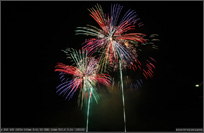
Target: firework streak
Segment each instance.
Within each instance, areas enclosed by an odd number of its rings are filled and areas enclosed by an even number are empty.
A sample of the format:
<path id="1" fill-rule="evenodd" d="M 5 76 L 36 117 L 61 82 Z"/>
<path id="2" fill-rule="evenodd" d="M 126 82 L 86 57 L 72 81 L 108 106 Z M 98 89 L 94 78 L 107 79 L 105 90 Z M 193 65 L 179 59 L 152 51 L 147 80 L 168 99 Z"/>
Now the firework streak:
<path id="1" fill-rule="evenodd" d="M 58 86 L 57 87 L 57 93 L 66 95 L 65 99 L 69 98 L 69 99 L 73 97 L 74 93 L 79 89 L 80 89 L 80 91 L 78 99 L 78 103 L 79 105 L 81 101 L 81 107 L 82 109 L 84 99 L 88 100 L 87 119 L 87 124 L 86 129 L 88 132 L 88 122 L 89 114 L 90 102 L 92 97 L 92 95 L 97 103 L 97 101 L 98 97 L 95 86 L 97 82 L 107 86 L 111 84 L 110 76 L 106 74 L 99 74 L 99 69 L 98 60 L 92 57 L 87 57 L 87 53 L 85 50 L 81 50 L 67 49 L 68 50 L 64 51 L 68 56 L 68 58 L 71 58 L 76 66 L 69 66 L 62 63 L 58 63 L 55 67 L 55 71 L 61 72 L 60 73 L 61 78 L 60 76 L 61 81 L 64 81 Z M 69 80 L 64 80 L 64 76 L 67 75 L 71 75 L 73 79 Z"/>

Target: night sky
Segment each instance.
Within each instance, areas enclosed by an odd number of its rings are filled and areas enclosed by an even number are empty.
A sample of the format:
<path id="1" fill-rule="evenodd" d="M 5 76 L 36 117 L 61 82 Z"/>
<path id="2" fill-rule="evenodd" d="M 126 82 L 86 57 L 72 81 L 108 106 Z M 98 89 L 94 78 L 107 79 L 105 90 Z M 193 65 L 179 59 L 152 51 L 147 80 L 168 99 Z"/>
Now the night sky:
<path id="1" fill-rule="evenodd" d="M 77 49 L 81 48 L 81 44 L 88 37 L 75 34 L 76 27 L 82 27 L 88 24 L 94 25 L 98 27 L 97 23 L 89 16 L 88 8 L 94 7 L 97 3 L 101 4 L 105 13 L 110 12 L 110 5 L 116 3 L 124 5 L 121 16 L 129 9 L 135 10 L 144 25 L 137 30 L 148 35 L 155 33 L 160 35 L 159 50 L 154 50 L 147 54 L 151 54 L 157 61 L 155 73 L 154 77 L 145 81 L 142 87 L 132 90 L 125 86 L 125 92 L 127 124 L 127 131 L 175 131 L 175 128 L 203 128 L 203 93 L 202 86 L 197 88 L 194 85 L 203 82 L 203 2 L 138 2 L 134 1 L 126 2 L 69 2 L 7 2 L 2 1 L 1 4 L 2 25 L 1 36 L 2 77 L 1 96 L 1 119 L 2 127 L 75 127 L 83 128 L 86 124 L 86 108 L 80 110 L 77 103 L 78 93 L 69 101 L 65 101 L 65 97 L 56 95 L 56 86 L 60 83 L 58 73 L 54 72 L 54 68 L 58 61 L 69 64 L 65 54 L 60 50 L 69 47 Z M 123 131 L 123 121 L 121 93 L 120 89 L 116 86 L 108 88 L 102 86 L 99 91 L 100 99 L 98 104 L 91 102 L 90 115 L 89 131 Z"/>

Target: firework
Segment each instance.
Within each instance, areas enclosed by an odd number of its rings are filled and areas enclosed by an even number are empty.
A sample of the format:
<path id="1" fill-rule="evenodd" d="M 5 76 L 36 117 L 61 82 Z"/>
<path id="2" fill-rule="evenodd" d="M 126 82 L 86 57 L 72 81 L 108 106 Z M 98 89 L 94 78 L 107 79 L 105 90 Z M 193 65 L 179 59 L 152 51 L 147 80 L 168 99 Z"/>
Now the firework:
<path id="1" fill-rule="evenodd" d="M 143 38 L 147 35 L 140 33 L 135 33 L 136 28 L 135 24 L 141 19 L 137 17 L 136 11 L 130 9 L 127 11 L 120 21 L 118 22 L 121 11 L 123 7 L 117 4 L 111 5 L 111 10 L 110 15 L 104 13 L 102 7 L 98 4 L 93 8 L 89 9 L 90 15 L 98 24 L 100 28 L 90 25 L 87 25 L 87 27 L 77 27 L 76 35 L 82 35 L 91 36 L 91 38 L 87 39 L 83 44 L 82 48 L 87 50 L 89 55 L 94 55 L 95 53 L 99 53 L 99 62 L 102 71 L 106 71 L 107 66 L 112 66 L 114 71 L 119 70 L 120 74 L 120 82 L 122 93 L 123 110 L 124 120 L 124 129 L 126 133 L 126 125 L 125 106 L 123 82 L 123 77 L 122 70 L 127 68 L 131 69 L 135 71 L 138 70 L 142 71 L 143 76 L 147 79 L 153 76 L 153 68 L 156 68 L 151 61 L 157 62 L 151 57 L 147 61 L 147 63 L 141 63 L 138 59 L 138 55 L 141 50 L 140 44 L 144 45 L 151 44 L 149 40 Z M 138 27 L 144 26 L 142 22 L 138 23 Z M 153 37 L 157 35 L 151 36 Z"/>
<path id="2" fill-rule="evenodd" d="M 83 50 L 79 50 L 79 51 L 72 49 L 66 49 L 68 50 L 64 51 L 68 56 L 68 58 L 71 58 L 76 66 L 77 67 L 73 66 L 66 65 L 62 63 L 58 63 L 55 67 L 55 71 L 61 72 L 60 73 L 60 78 L 62 82 L 58 87 L 57 85 L 57 93 L 66 95 L 65 99 L 69 98 L 70 99 L 79 88 L 80 90 L 78 102 L 79 104 L 81 100 L 81 107 L 82 109 L 84 99 L 88 100 L 87 117 L 87 125 L 86 129 L 88 132 L 88 124 L 89 112 L 91 97 L 93 96 L 96 102 L 97 102 L 98 97 L 95 86 L 97 82 L 102 84 L 105 85 L 110 85 L 110 79 L 109 75 L 105 74 L 99 74 L 99 69 L 98 60 L 92 57 L 87 57 L 87 52 Z M 70 79 L 65 80 L 64 76 L 66 75 L 71 75 L 72 79 L 68 80 Z"/>
<path id="3" fill-rule="evenodd" d="M 95 38 L 91 38 L 85 41 L 83 48 L 84 49 L 88 50 L 89 54 L 89 55 L 93 55 L 96 51 L 100 53 L 100 65 L 102 66 L 102 70 L 106 70 L 106 68 L 107 64 L 108 64 L 117 68 L 119 68 L 115 65 L 119 65 L 120 77 L 121 82 L 122 98 L 123 105 L 124 125 L 124 129 L 126 133 L 126 121 L 125 110 L 124 91 L 123 87 L 122 70 L 122 63 L 124 67 L 133 65 L 133 62 L 137 61 L 136 59 L 137 55 L 136 51 L 132 52 L 128 50 L 130 44 L 134 44 L 137 45 L 139 41 L 140 42 L 142 43 L 146 40 L 142 37 L 146 35 L 145 34 L 139 33 L 128 33 L 129 31 L 134 30 L 135 30 L 135 26 L 134 24 L 140 19 L 136 19 L 136 12 L 132 10 L 128 10 L 124 16 L 118 24 L 118 19 L 121 11 L 123 7 L 117 4 L 114 4 L 111 8 L 111 12 L 110 16 L 105 14 L 104 13 L 101 6 L 99 5 L 95 5 L 96 9 L 92 8 L 89 10 L 91 14 L 89 15 L 97 22 L 101 29 L 91 25 L 87 25 L 87 27 L 78 27 L 76 31 L 76 34 L 80 34 L 89 36 L 93 36 Z M 142 25 L 140 22 L 140 26 Z"/>
<path id="4" fill-rule="evenodd" d="M 110 17 L 108 14 L 104 14 L 102 7 L 100 5 L 96 5 L 95 7 L 96 9 L 92 8 L 88 11 L 90 11 L 90 16 L 97 22 L 100 27 L 100 28 L 91 25 L 87 25 L 87 27 L 77 27 L 76 33 L 77 35 L 81 34 L 84 35 L 91 36 L 94 38 L 87 39 L 82 48 L 88 50 L 90 56 L 91 55 L 95 53 L 100 53 L 100 57 L 101 57 L 99 62 L 104 70 L 106 70 L 107 63 L 108 64 L 114 66 L 120 59 L 123 63 L 124 61 L 128 64 L 131 64 L 136 61 L 136 56 L 137 58 L 136 51 L 135 52 L 135 53 L 128 50 L 129 44 L 133 44 L 137 46 L 138 42 L 144 43 L 146 40 L 143 38 L 146 34 L 130 32 L 135 30 L 135 23 L 140 19 L 137 16 L 136 12 L 132 10 L 128 10 L 125 14 L 124 16 L 118 24 L 118 19 L 121 11 L 123 7 L 117 4 L 115 4 L 111 6 L 111 12 Z M 141 22 L 140 25 L 141 27 Z"/>

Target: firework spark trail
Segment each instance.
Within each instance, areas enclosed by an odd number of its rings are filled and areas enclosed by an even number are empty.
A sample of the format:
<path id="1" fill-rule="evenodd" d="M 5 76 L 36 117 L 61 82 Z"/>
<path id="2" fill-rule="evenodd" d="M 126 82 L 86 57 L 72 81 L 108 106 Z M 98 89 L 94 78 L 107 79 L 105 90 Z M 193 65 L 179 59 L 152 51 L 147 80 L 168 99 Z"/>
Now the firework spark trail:
<path id="1" fill-rule="evenodd" d="M 96 59 L 92 57 L 87 57 L 87 51 L 82 50 L 76 51 L 78 50 L 68 49 L 64 51 L 68 56 L 68 58 L 71 58 L 74 62 L 74 64 L 78 67 L 73 66 L 69 66 L 62 63 L 58 63 L 55 67 L 55 71 L 61 72 L 60 73 L 60 79 L 65 77 L 63 76 L 66 75 L 72 75 L 72 79 L 70 80 L 61 80 L 62 83 L 56 87 L 57 91 L 55 92 L 58 93 L 59 91 L 59 95 L 67 95 L 65 99 L 70 98 L 67 100 L 70 100 L 73 96 L 79 87 L 80 88 L 80 92 L 78 98 L 78 103 L 79 105 L 81 100 L 81 109 L 83 106 L 83 102 L 85 98 L 87 99 L 88 97 L 87 120 L 86 131 L 88 131 L 89 115 L 90 104 L 92 95 L 97 103 L 98 95 L 94 86 L 95 86 L 97 82 L 107 86 L 111 85 L 111 80 L 109 75 L 107 74 L 98 74 L 99 70 L 98 59 Z"/>
<path id="2" fill-rule="evenodd" d="M 89 118 L 89 111 L 90 107 L 91 93 L 93 92 L 90 92 L 89 97 L 88 104 L 87 113 L 87 117 L 86 128 L 86 132 L 88 132 Z"/>
<path id="3" fill-rule="evenodd" d="M 124 94 L 123 85 L 122 73 L 121 62 L 122 61 L 119 61 L 120 69 L 120 75 L 121 83 L 122 95 L 123 109 L 124 125 L 124 129 L 126 133 L 126 119 L 125 106 Z"/>

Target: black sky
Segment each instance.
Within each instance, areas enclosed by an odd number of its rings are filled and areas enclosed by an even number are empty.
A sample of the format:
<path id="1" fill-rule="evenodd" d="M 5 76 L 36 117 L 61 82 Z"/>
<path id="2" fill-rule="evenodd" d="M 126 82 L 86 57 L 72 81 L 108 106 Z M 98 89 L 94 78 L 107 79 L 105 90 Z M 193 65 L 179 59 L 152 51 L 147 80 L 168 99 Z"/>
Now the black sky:
<path id="1" fill-rule="evenodd" d="M 127 131 L 175 131 L 175 128 L 202 128 L 203 124 L 203 99 L 199 97 L 203 96 L 202 87 L 196 89 L 194 84 L 203 82 L 203 2 L 138 2 L 134 1 L 126 2 L 44 2 L 13 2 L 1 1 L 2 39 L 1 43 L 2 71 L 2 75 L 1 98 L 2 104 L 1 117 L 2 127 L 85 127 L 85 110 L 81 110 L 77 105 L 77 94 L 69 101 L 65 101 L 64 97 L 56 95 L 55 88 L 59 83 L 58 74 L 54 72 L 54 67 L 57 62 L 69 63 L 65 56 L 61 50 L 70 47 L 78 49 L 81 45 L 86 37 L 82 36 L 76 36 L 74 31 L 77 27 L 89 24 L 98 26 L 90 16 L 87 9 L 93 7 L 97 3 L 101 4 L 105 12 L 109 12 L 111 3 L 118 3 L 124 6 L 122 12 L 122 16 L 128 9 L 132 9 L 136 11 L 144 24 L 138 31 L 148 35 L 155 33 L 160 34 L 159 50 L 152 53 L 157 61 L 155 75 L 152 79 L 145 81 L 145 84 L 139 89 L 131 91 L 127 89 L 125 92 L 126 99 L 127 127 Z M 91 110 L 90 123 L 89 131 L 123 131 L 123 127 L 122 104 L 120 90 L 114 88 L 114 90 L 101 89 L 99 93 L 101 97 L 99 105 L 93 102 Z"/>

